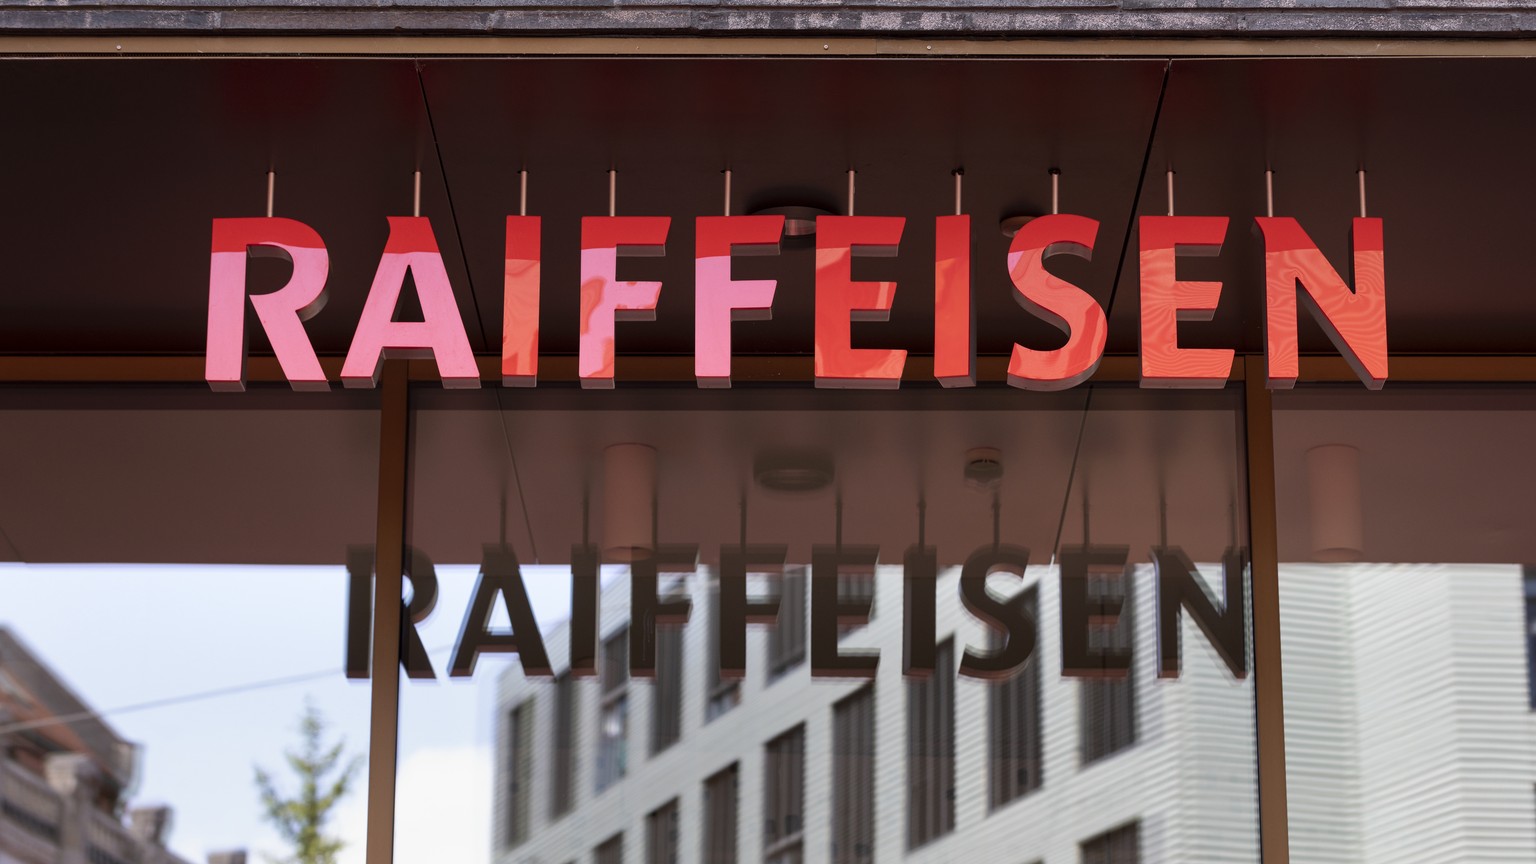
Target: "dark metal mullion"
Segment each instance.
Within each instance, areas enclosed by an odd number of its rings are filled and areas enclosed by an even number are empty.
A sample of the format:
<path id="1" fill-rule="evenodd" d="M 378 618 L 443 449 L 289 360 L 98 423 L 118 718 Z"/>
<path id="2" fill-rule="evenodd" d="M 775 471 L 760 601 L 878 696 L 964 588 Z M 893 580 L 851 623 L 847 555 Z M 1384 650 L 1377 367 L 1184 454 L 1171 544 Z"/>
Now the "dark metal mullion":
<path id="1" fill-rule="evenodd" d="M 373 623 L 373 639 L 370 672 L 371 698 L 366 864 L 393 864 L 398 743 L 399 671 L 406 507 L 409 412 L 407 371 L 403 360 L 384 362 L 381 394 Z"/>
<path id="2" fill-rule="evenodd" d="M 1255 705 L 1261 862 L 1265 864 L 1289 864 L 1287 786 L 1278 573 L 1278 544 L 1274 446 L 1273 406 L 1262 358 L 1252 357 L 1245 365 L 1245 392 L 1243 422 L 1246 456 L 1253 620 Z"/>

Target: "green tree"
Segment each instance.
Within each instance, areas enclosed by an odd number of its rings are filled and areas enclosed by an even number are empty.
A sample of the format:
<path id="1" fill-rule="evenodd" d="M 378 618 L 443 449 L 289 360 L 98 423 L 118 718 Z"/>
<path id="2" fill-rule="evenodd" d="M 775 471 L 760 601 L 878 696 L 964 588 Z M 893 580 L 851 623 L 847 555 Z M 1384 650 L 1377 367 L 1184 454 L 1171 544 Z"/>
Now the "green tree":
<path id="1" fill-rule="evenodd" d="M 260 796 L 264 817 L 292 847 L 292 857 L 271 859 L 282 864 L 333 864 L 345 841 L 325 833 L 326 824 L 340 800 L 347 794 L 363 762 L 362 757 L 344 758 L 344 739 L 328 746 L 324 741 L 327 722 L 313 703 L 307 702 L 299 725 L 300 741 L 298 750 L 285 753 L 287 763 L 298 782 L 298 791 L 290 798 L 278 789 L 271 774 L 259 765 L 255 769 L 255 780 Z"/>

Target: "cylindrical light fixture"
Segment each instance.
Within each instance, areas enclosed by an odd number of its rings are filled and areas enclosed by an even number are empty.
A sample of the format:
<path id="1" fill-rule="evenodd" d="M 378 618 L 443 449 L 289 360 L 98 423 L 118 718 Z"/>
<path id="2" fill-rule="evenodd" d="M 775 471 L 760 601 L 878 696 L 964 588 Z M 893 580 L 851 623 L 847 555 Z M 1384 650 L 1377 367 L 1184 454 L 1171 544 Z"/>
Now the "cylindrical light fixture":
<path id="1" fill-rule="evenodd" d="M 1311 448 L 1306 455 L 1309 489 L 1312 558 L 1320 562 L 1346 562 L 1362 560 L 1363 555 L 1363 517 L 1359 451 L 1352 445 L 1329 444 Z"/>
<path id="2" fill-rule="evenodd" d="M 604 454 L 603 551 L 608 560 L 618 562 L 632 562 L 648 556 L 653 550 L 656 484 L 656 450 L 647 444 L 622 443 L 607 447 Z"/>

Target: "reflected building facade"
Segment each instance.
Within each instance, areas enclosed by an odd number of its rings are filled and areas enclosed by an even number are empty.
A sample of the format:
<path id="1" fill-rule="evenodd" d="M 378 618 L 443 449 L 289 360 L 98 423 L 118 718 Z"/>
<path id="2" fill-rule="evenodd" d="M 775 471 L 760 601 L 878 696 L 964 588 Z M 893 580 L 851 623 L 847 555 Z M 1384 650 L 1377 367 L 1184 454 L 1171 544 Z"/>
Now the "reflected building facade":
<path id="1" fill-rule="evenodd" d="M 1288 564 L 1281 569 L 1282 631 L 1285 643 L 1288 799 L 1293 860 L 1324 864 L 1451 861 L 1522 862 L 1536 860 L 1536 723 L 1528 681 L 1532 578 L 1528 567 L 1478 564 Z"/>
<path id="2" fill-rule="evenodd" d="M 937 673 L 927 678 L 902 676 L 902 570 L 881 565 L 870 582 L 841 579 L 841 593 L 875 591 L 871 621 L 842 633 L 842 651 L 880 650 L 880 665 L 873 681 L 811 677 L 803 643 L 789 646 L 781 634 L 805 638 L 805 572 L 791 569 L 783 578 L 777 625 L 749 626 L 747 672 L 739 681 L 719 679 L 713 637 L 718 593 L 707 570 L 677 577 L 694 604 L 687 626 L 659 632 L 657 678 L 612 685 L 565 676 L 565 628 L 547 634 L 556 681 L 526 678 L 516 663 L 498 681 L 492 858 L 501 864 L 576 861 L 865 864 L 872 861 L 1163 862 L 1257 862 L 1252 680 L 1235 680 L 1187 616 L 1182 624 L 1184 673 L 1177 681 L 1156 678 L 1155 603 L 1150 565 L 1134 565 L 1110 590 L 1132 589 L 1119 627 L 1134 651 L 1128 680 L 1062 678 L 1058 571 L 1052 566 L 1029 567 L 1023 579 L 995 575 L 990 586 L 999 595 L 1037 588 L 1037 650 L 1012 678 L 986 682 L 956 674 L 963 651 L 985 652 L 996 637 L 961 606 L 957 567 L 938 578 Z M 628 579 L 613 578 L 602 593 L 602 670 L 627 641 Z M 1206 585 L 1221 586 L 1219 572 L 1201 568 Z M 679 737 L 658 734 L 679 726 Z"/>
<path id="3" fill-rule="evenodd" d="M 121 815 L 141 765 L 142 751 L 116 733 L 10 630 L 0 626 L 0 864 L 189 864 L 165 847 L 173 818 L 169 807 L 148 807 L 128 810 L 126 822 Z M 244 853 L 226 853 L 210 859 L 215 864 L 244 864 Z"/>

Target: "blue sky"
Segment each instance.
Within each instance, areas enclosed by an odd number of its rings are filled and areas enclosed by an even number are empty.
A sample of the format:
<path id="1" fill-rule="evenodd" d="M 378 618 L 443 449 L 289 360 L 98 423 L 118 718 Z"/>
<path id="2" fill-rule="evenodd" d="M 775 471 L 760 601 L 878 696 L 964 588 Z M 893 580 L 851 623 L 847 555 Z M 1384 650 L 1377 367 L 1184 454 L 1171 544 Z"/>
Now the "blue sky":
<path id="1" fill-rule="evenodd" d="M 188 565 L 6 565 L 0 565 L 0 621 L 14 632 L 123 736 L 143 746 L 140 783 L 131 800 L 134 805 L 165 803 L 176 809 L 171 848 L 197 864 L 211 851 L 236 847 L 281 854 L 283 844 L 260 820 L 252 768 L 259 763 L 285 778 L 282 751 L 292 745 L 306 698 L 313 700 L 355 754 L 366 752 L 370 693 L 366 682 L 348 681 L 342 673 L 346 574 L 342 567 L 275 567 Z M 513 657 L 483 657 L 472 680 L 403 681 L 401 693 L 396 858 L 402 864 L 425 860 L 472 862 L 488 860 L 493 683 Z M 475 566 L 439 566 L 440 596 L 435 612 L 420 628 L 439 676 L 443 675 L 475 578 Z M 545 627 L 568 615 L 569 574 L 560 568 L 524 569 L 535 613 Z M 356 792 L 339 807 L 334 828 L 350 842 L 341 864 L 361 864 L 366 820 L 365 781 L 360 777 Z M 144 710 L 115 713 L 115 708 L 314 672 L 314 679 Z"/>

